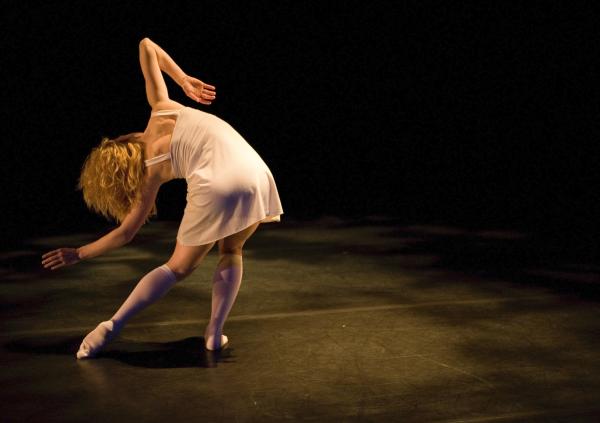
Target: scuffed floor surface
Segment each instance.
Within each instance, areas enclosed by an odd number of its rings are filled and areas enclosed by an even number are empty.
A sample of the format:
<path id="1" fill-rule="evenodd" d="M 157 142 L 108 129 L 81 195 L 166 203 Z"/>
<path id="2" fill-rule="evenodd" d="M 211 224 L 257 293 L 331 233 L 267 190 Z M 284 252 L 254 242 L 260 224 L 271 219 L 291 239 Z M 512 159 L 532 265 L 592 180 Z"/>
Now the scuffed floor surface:
<path id="1" fill-rule="evenodd" d="M 41 269 L 39 256 L 48 249 L 85 244 L 99 234 L 72 234 L 61 237 L 30 239 L 2 255 L 0 413 L 2 422 L 165 421 L 249 422 L 292 421 L 347 422 L 594 422 L 600 419 L 600 353 L 599 264 L 573 250 L 526 233 L 491 228 L 469 229 L 449 225 L 403 224 L 391 219 L 373 218 L 354 221 L 327 218 L 305 223 L 286 218 L 280 223 L 262 225 L 245 246 L 243 285 L 225 328 L 231 347 L 221 353 L 204 351 L 202 334 L 210 312 L 210 281 L 218 258 L 216 246 L 194 274 L 174 287 L 169 294 L 137 316 L 96 360 L 77 361 L 74 355 L 84 335 L 112 315 L 142 275 L 166 261 L 172 252 L 177 223 L 150 222 L 130 245 L 109 254 L 56 272 Z"/>

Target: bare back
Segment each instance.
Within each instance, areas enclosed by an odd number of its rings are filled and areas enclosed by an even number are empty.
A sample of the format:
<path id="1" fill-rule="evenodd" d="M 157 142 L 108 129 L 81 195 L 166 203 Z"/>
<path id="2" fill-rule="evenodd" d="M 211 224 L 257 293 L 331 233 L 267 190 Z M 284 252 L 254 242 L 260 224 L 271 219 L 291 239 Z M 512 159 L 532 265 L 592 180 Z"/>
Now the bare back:
<path id="1" fill-rule="evenodd" d="M 145 146 L 145 155 L 146 159 L 150 159 L 159 155 L 170 152 L 171 139 L 177 117 L 172 115 L 160 115 L 158 116 L 152 116 L 149 120 L 147 126 L 142 135 L 141 139 Z M 148 168 L 150 172 L 158 172 L 163 183 L 168 181 L 174 178 L 171 162 L 168 160 Z M 156 103 L 153 108 L 153 112 L 161 110 L 175 110 L 185 107 L 178 102 L 171 100 L 164 100 Z"/>

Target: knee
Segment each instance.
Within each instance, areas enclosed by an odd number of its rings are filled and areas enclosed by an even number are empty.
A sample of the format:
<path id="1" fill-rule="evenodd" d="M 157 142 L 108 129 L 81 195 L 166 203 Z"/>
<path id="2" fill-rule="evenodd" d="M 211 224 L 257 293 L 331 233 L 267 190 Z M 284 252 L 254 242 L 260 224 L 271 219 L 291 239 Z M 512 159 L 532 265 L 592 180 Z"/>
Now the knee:
<path id="1" fill-rule="evenodd" d="M 196 269 L 193 266 L 179 263 L 171 262 L 167 262 L 167 265 L 171 270 L 174 274 L 177 282 L 181 281 L 191 274 Z"/>

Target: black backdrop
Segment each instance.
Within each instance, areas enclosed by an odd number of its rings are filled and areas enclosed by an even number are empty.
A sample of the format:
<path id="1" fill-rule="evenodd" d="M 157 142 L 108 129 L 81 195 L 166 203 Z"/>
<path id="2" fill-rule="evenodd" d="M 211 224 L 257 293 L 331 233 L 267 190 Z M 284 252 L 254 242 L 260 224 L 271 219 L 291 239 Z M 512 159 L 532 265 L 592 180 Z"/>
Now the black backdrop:
<path id="1" fill-rule="evenodd" d="M 137 56 L 138 42 L 146 35 L 164 48 L 186 72 L 218 87 L 216 103 L 198 107 L 226 119 L 249 141 L 269 165 L 276 179 L 286 216 L 302 219 L 328 215 L 354 217 L 379 214 L 395 215 L 401 219 L 575 231 L 591 238 L 597 221 L 598 51 L 594 29 L 598 21 L 591 7 L 545 2 L 322 2 L 245 2 L 241 5 L 214 1 L 162 2 L 21 2 L 3 3 L 2 21 L 2 173 L 3 205 L 2 228 L 6 240 L 72 230 L 107 228 L 111 225 L 87 211 L 75 186 L 83 159 L 102 137 L 144 129 L 149 113 Z M 163 187 L 158 199 L 159 219 L 179 219 L 185 202 L 185 181 L 173 181 Z M 170 97 L 191 106 L 192 102 L 169 80 Z"/>

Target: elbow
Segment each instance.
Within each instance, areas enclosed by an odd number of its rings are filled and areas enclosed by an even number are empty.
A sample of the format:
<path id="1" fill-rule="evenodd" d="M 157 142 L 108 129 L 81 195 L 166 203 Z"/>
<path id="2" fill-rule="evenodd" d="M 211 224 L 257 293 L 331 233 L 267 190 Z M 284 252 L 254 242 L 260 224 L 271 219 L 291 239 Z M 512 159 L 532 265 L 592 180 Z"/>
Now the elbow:
<path id="1" fill-rule="evenodd" d="M 148 37 L 145 37 L 140 41 L 139 46 L 140 49 L 145 48 L 147 48 L 151 46 L 152 42 Z"/>
<path id="2" fill-rule="evenodd" d="M 128 244 L 133 240 L 135 236 L 135 232 L 131 232 L 133 233 L 126 233 L 125 232 L 123 242 L 124 240 L 124 245 Z"/>
<path id="3" fill-rule="evenodd" d="M 127 230 L 123 228 L 120 228 L 119 233 L 120 243 L 121 245 L 125 245 L 131 242 L 134 238 L 136 233 L 133 231 Z"/>
<path id="4" fill-rule="evenodd" d="M 150 39 L 146 37 L 141 40 L 139 44 L 139 51 L 140 59 L 145 56 L 144 60 L 148 60 L 151 55 L 156 55 L 156 52 L 155 45 Z"/>

